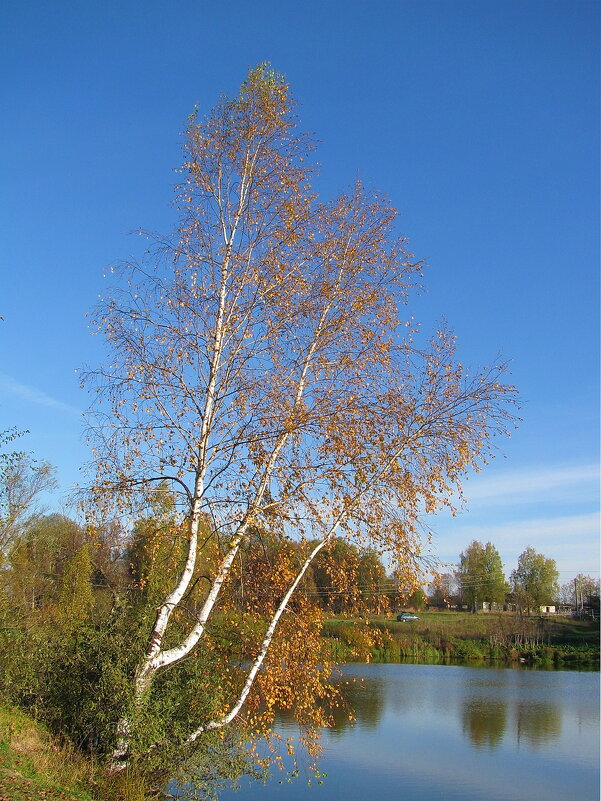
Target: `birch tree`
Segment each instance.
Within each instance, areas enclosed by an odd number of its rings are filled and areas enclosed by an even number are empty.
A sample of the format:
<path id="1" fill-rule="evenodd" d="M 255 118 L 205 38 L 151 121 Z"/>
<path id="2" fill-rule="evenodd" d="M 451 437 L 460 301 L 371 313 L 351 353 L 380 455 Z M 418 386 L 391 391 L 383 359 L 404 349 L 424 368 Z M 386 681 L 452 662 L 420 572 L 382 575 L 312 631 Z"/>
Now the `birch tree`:
<path id="1" fill-rule="evenodd" d="M 263 65 L 249 71 L 237 97 L 223 100 L 206 118 L 190 117 L 177 200 L 179 224 L 172 237 L 154 237 L 145 261 L 116 268 L 117 283 L 99 303 L 93 322 L 111 346 L 111 363 L 88 373 L 85 380 L 98 394 L 90 429 L 95 449 L 95 500 L 114 503 L 123 510 L 158 483 L 176 492 L 186 527 L 186 554 L 178 579 L 159 605 L 145 652 L 134 677 L 136 704 L 142 708 L 158 672 L 179 663 L 200 647 L 225 586 L 235 572 L 240 548 L 251 547 L 258 529 L 282 541 L 293 539 L 308 547 L 289 583 L 265 604 L 266 625 L 251 665 L 225 710 L 214 719 L 192 722 L 188 741 L 233 722 L 248 699 L 295 592 L 315 556 L 336 537 L 350 537 L 357 545 L 389 552 L 400 570 L 415 572 L 421 552 L 420 516 L 448 503 L 465 473 L 485 461 L 491 436 L 506 429 L 513 390 L 502 382 L 503 365 L 492 366 L 470 377 L 454 357 L 455 338 L 444 328 L 419 345 L 407 301 L 420 284 L 422 266 L 395 231 L 396 211 L 386 198 L 357 184 L 332 202 L 320 202 L 312 188 L 311 140 L 299 131 L 292 96 L 284 79 Z M 169 640 L 170 624 L 189 591 L 202 546 L 201 530 L 208 520 L 222 551 L 206 588 L 197 589 L 197 613 L 178 642 Z M 130 746 L 132 721 L 125 714 L 116 739 L 115 764 L 124 764 Z"/>

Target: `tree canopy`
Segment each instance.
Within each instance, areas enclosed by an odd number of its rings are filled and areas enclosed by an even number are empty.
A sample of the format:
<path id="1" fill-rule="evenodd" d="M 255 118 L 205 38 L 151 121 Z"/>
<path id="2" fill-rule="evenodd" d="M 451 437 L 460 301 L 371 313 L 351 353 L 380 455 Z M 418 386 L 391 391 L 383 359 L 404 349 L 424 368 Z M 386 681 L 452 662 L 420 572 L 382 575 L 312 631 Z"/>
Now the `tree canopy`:
<path id="1" fill-rule="evenodd" d="M 415 574 L 421 553 L 419 516 L 446 504 L 468 470 L 485 462 L 493 435 L 506 431 L 514 389 L 504 383 L 502 363 L 470 375 L 455 357 L 455 339 L 445 327 L 423 342 L 406 304 L 421 282 L 422 266 L 396 231 L 396 210 L 384 196 L 357 183 L 332 202 L 320 202 L 313 187 L 312 141 L 299 131 L 292 94 L 284 78 L 262 64 L 250 70 L 237 96 L 222 100 L 207 117 L 190 117 L 176 202 L 180 221 L 173 235 L 155 237 L 145 260 L 116 268 L 118 281 L 100 302 L 93 320 L 112 350 L 109 363 L 85 375 L 98 400 L 90 426 L 96 472 L 93 502 L 114 514 L 147 504 L 155 488 L 167 484 L 176 497 L 183 551 L 176 576 L 160 602 L 135 679 L 136 709 L 142 709 L 154 691 L 154 677 L 207 643 L 207 629 L 228 588 L 267 538 L 281 542 L 276 561 L 262 559 L 264 627 L 248 666 L 240 668 L 240 680 L 214 717 L 196 721 L 187 742 L 235 720 L 249 696 L 270 649 L 284 648 L 285 613 L 310 564 L 336 536 L 390 555 L 398 571 Z M 124 714 L 114 759 L 125 759 L 131 745 L 132 719 Z M 199 561 L 206 566 L 206 580 L 196 582 Z M 182 617 L 184 601 L 195 609 L 192 619 Z"/>
<path id="2" fill-rule="evenodd" d="M 36 505 L 42 493 L 56 487 L 55 471 L 52 465 L 46 461 L 36 462 L 31 455 L 23 451 L 9 450 L 0 453 L 0 563 L 10 555 L 21 534 L 40 512 Z M 0 448 L 5 447 L 19 438 L 23 432 L 12 429 L 0 431 Z"/>
<path id="3" fill-rule="evenodd" d="M 518 559 L 518 565 L 511 575 L 511 581 L 519 606 L 525 607 L 529 610 L 538 606 L 553 603 L 557 598 L 559 590 L 558 582 L 559 574 L 554 560 L 536 552 L 534 548 L 528 546 Z"/>
<path id="4" fill-rule="evenodd" d="M 503 603 L 507 588 L 500 554 L 494 545 L 489 542 L 484 545 L 480 542 L 473 541 L 460 556 L 460 563 L 457 575 L 463 600 L 476 611 L 478 604 L 482 602 L 495 603 Z"/>

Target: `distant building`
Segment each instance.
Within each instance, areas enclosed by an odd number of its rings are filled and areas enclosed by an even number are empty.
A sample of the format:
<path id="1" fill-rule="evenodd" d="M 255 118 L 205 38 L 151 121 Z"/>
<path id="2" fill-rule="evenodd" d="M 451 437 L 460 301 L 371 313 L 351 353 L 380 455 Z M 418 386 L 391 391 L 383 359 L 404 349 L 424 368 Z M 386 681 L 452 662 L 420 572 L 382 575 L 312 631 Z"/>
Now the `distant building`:
<path id="1" fill-rule="evenodd" d="M 502 604 L 495 602 L 491 602 L 481 601 L 483 602 L 478 602 L 476 606 L 477 610 L 485 612 L 496 612 L 503 611 L 504 608 Z"/>

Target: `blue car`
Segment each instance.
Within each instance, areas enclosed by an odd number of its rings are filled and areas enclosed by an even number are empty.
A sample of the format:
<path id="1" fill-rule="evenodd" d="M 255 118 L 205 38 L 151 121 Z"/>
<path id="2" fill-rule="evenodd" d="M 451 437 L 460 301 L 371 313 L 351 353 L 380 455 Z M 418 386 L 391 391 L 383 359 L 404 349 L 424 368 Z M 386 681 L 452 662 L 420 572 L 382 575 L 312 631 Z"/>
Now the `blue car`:
<path id="1" fill-rule="evenodd" d="M 417 615 L 410 613 L 402 613 L 397 616 L 396 620 L 399 622 L 408 622 L 417 620 L 421 619 Z"/>

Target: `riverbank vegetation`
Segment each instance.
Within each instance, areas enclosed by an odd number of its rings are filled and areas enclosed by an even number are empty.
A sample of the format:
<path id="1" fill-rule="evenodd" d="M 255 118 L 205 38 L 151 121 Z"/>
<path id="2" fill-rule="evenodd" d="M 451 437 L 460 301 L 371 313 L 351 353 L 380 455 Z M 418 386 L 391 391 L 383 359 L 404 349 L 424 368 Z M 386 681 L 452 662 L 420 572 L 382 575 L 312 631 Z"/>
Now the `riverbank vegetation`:
<path id="1" fill-rule="evenodd" d="M 324 623 L 323 635 L 330 642 L 335 659 L 350 661 L 372 661 L 395 662 L 410 660 L 418 662 L 462 663 L 481 662 L 504 664 L 520 663 L 543 667 L 551 667 L 599 669 L 599 623 L 591 619 L 572 619 L 555 616 L 524 616 L 505 613 L 486 613 L 475 615 L 470 613 L 425 611 L 419 613 L 419 619 L 405 623 L 381 616 L 360 620 L 339 618 L 329 619 Z"/>

